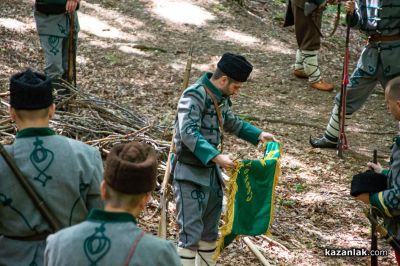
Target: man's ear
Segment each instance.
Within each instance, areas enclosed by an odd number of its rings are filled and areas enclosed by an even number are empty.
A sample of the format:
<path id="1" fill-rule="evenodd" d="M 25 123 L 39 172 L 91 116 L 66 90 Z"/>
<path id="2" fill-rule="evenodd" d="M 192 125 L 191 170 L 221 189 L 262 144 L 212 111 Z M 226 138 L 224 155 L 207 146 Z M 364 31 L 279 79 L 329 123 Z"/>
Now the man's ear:
<path id="1" fill-rule="evenodd" d="M 101 198 L 102 200 L 106 200 L 107 196 L 108 197 L 106 189 L 106 184 L 104 180 L 103 179 L 100 186 L 100 190 Z"/>
<path id="2" fill-rule="evenodd" d="M 141 211 L 142 209 L 143 211 L 146 207 L 148 203 L 151 199 L 152 196 L 150 191 L 148 194 L 147 192 L 140 202 Z"/>
<path id="3" fill-rule="evenodd" d="M 49 119 L 52 119 L 54 116 L 56 108 L 55 104 L 53 102 L 53 104 L 49 106 Z"/>
<path id="4" fill-rule="evenodd" d="M 14 108 L 10 106 L 8 109 L 11 119 L 14 121 L 16 120 L 16 116 L 15 109 Z"/>
<path id="5" fill-rule="evenodd" d="M 228 77 L 224 75 L 225 76 L 223 76 L 219 79 L 221 79 L 221 84 L 223 87 L 227 85 L 229 82 L 229 78 Z"/>

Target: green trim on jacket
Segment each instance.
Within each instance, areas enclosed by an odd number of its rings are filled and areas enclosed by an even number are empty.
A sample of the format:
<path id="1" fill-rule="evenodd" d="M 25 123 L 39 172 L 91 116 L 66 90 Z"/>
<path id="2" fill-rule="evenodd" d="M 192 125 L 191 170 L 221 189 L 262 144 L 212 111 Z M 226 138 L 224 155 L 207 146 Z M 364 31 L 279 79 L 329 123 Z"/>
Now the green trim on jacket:
<path id="1" fill-rule="evenodd" d="M 127 212 L 109 212 L 104 210 L 98 209 L 97 210 L 96 208 L 91 210 L 88 216 L 87 220 L 92 221 L 116 222 L 132 222 L 136 223 L 136 219 L 134 216 Z"/>
<path id="2" fill-rule="evenodd" d="M 249 142 L 253 144 L 253 145 L 257 145 L 259 141 L 259 137 L 262 132 L 262 130 L 254 126 L 247 122 L 243 121 L 243 125 L 239 133 L 239 138 L 240 138 Z"/>
<path id="3" fill-rule="evenodd" d="M 215 86 L 210 80 L 212 76 L 212 73 L 210 72 L 206 72 L 200 79 L 201 84 L 204 85 L 215 95 L 218 102 L 219 104 L 222 99 L 223 101 L 224 96 L 223 96 L 221 91 L 216 87 Z"/>
<path id="4" fill-rule="evenodd" d="M 374 206 L 380 210 L 382 214 L 384 214 L 389 217 L 392 217 L 387 206 L 385 205 L 382 192 L 377 192 L 379 193 L 372 193 L 370 196 L 370 203 L 373 207 Z"/>
<path id="5" fill-rule="evenodd" d="M 221 153 L 212 145 L 202 137 L 199 137 L 196 143 L 195 149 L 193 153 L 204 165 L 206 165 L 214 158 Z"/>
<path id="6" fill-rule="evenodd" d="M 55 131 L 50 128 L 46 127 L 44 128 L 27 128 L 17 132 L 16 137 L 17 138 L 31 137 L 38 136 L 47 136 L 56 135 Z"/>

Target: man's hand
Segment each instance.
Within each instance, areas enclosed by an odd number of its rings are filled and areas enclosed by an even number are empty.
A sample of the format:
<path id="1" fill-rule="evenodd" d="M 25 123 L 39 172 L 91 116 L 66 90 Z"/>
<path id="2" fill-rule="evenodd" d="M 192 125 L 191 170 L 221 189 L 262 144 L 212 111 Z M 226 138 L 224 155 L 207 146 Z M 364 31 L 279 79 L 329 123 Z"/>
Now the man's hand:
<path id="1" fill-rule="evenodd" d="M 355 2 L 352 0 L 350 1 L 346 1 L 345 5 L 344 5 L 346 12 L 350 15 L 354 14 L 355 8 Z"/>
<path id="2" fill-rule="evenodd" d="M 371 169 L 376 173 L 381 174 L 383 169 L 381 165 L 379 164 L 381 163 L 374 164 L 376 163 L 369 162 L 368 161 L 367 166 Z"/>
<path id="3" fill-rule="evenodd" d="M 67 0 L 66 5 L 66 11 L 69 13 L 74 12 L 76 9 L 79 1 L 77 0 Z"/>
<path id="4" fill-rule="evenodd" d="M 266 142 L 270 141 L 279 142 L 274 136 L 273 134 L 265 132 L 261 132 L 258 138 L 261 142 Z"/>
<path id="5" fill-rule="evenodd" d="M 229 155 L 220 154 L 218 155 L 211 160 L 222 168 L 226 169 L 233 168 L 235 165 L 233 161 Z"/>
<path id="6" fill-rule="evenodd" d="M 363 202 L 367 204 L 371 203 L 370 202 L 369 197 L 370 199 L 369 193 L 363 193 L 355 197 L 355 199 Z"/>

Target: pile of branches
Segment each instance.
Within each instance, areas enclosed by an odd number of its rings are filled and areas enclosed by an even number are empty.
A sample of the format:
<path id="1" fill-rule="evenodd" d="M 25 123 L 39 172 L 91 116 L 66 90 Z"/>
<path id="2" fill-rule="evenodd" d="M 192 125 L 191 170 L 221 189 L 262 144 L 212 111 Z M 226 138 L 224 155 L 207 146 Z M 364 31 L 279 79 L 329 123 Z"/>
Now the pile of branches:
<path id="1" fill-rule="evenodd" d="M 169 148 L 169 142 L 162 140 L 163 133 L 170 130 L 155 125 L 151 125 L 146 119 L 128 108 L 114 102 L 100 98 L 96 96 L 75 88 L 65 81 L 61 80 L 55 84 L 58 87 L 64 88 L 70 91 L 70 95 L 68 97 L 57 95 L 56 100 L 57 105 L 55 117 L 51 120 L 50 125 L 58 134 L 82 141 L 99 149 L 105 156 L 114 144 L 135 141 L 145 142 L 151 144 L 165 158 Z M 9 105 L 5 99 L 8 93 L 3 93 L 1 98 L 0 119 L 0 131 L 2 142 L 6 144 L 13 142 L 16 132 L 16 127 L 9 117 L 7 110 Z"/>

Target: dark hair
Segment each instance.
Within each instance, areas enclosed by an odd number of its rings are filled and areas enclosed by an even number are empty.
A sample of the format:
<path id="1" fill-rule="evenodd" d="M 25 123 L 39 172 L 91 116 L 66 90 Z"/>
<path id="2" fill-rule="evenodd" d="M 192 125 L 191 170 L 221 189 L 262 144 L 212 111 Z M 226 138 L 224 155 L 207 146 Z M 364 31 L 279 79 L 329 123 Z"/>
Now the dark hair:
<path id="1" fill-rule="evenodd" d="M 215 72 L 212 74 L 211 79 L 216 80 L 224 76 L 226 76 L 227 77 L 229 82 L 228 84 L 233 83 L 231 82 L 235 82 L 235 81 L 222 71 L 218 68 L 216 68 Z"/>
<path id="2" fill-rule="evenodd" d="M 133 194 L 127 194 L 117 191 L 109 186 L 106 182 L 105 184 L 106 190 L 106 196 L 104 201 L 112 206 L 116 208 L 135 208 L 147 193 Z"/>

